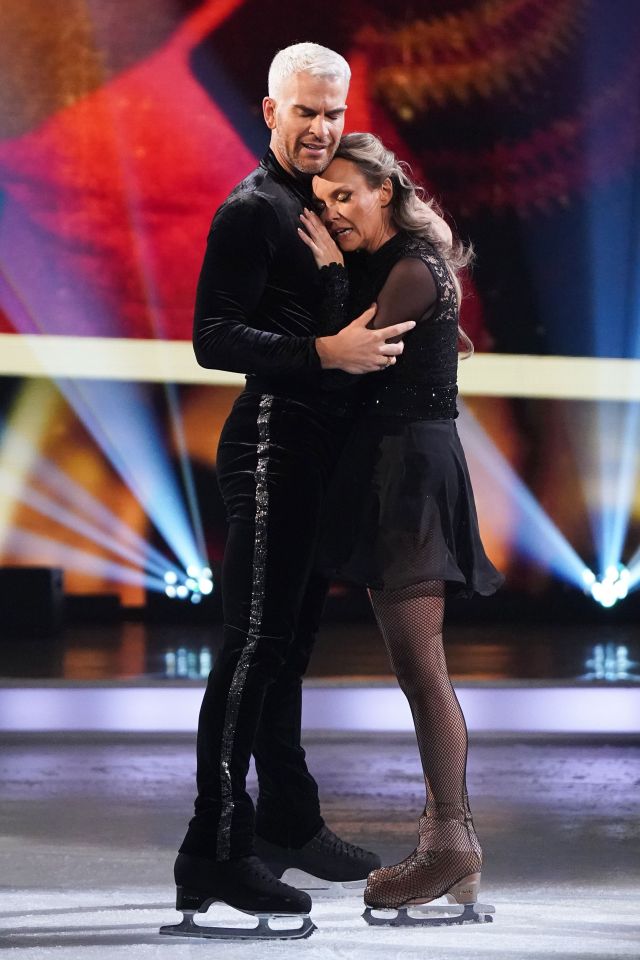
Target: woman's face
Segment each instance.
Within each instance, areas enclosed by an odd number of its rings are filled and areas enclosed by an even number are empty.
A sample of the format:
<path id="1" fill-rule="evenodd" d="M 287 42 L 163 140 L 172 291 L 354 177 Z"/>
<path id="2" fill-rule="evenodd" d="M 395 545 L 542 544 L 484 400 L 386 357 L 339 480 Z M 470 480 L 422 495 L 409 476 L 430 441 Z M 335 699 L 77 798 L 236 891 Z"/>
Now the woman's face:
<path id="1" fill-rule="evenodd" d="M 371 188 L 356 163 L 342 158 L 333 160 L 323 173 L 313 178 L 313 190 L 318 202 L 320 217 L 341 249 L 346 252 L 362 249 L 372 253 L 396 231 L 391 225 L 389 204 L 392 194 L 391 182 L 387 178 L 381 187 Z"/>

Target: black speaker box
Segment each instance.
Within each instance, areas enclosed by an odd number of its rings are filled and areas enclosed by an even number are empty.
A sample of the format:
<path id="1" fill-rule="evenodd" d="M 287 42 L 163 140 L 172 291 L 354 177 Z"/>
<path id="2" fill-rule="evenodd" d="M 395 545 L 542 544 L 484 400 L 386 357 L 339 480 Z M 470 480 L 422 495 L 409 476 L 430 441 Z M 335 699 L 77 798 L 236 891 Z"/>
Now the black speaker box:
<path id="1" fill-rule="evenodd" d="M 38 637 L 54 636 L 61 631 L 64 615 L 63 570 L 58 568 L 16 567 L 0 567 L 0 639 L 29 636 Z"/>

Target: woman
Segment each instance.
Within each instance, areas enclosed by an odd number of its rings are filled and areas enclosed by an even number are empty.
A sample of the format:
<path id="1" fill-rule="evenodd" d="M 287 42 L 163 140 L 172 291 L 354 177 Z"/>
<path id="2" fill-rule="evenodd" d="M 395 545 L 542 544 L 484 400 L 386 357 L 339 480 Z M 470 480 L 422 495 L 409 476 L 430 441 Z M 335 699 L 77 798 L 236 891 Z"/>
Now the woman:
<path id="1" fill-rule="evenodd" d="M 431 206 L 422 200 L 405 167 L 371 133 L 345 135 L 330 167 L 312 182 L 321 218 L 306 210 L 300 236 L 313 252 L 318 266 L 339 275 L 346 255 L 349 290 L 346 320 L 361 313 L 362 305 L 378 302 L 374 325 L 382 327 L 403 320 L 417 320 L 416 328 L 406 335 L 404 353 L 393 363 L 360 381 L 362 411 L 336 475 L 328 510 L 332 532 L 321 550 L 321 565 L 332 573 L 368 587 L 371 602 L 399 682 L 411 705 L 427 790 L 427 803 L 420 819 L 418 846 L 402 863 L 370 873 L 364 901 L 373 908 L 400 907 L 448 895 L 463 904 L 477 901 L 482 855 L 472 821 L 465 780 L 468 741 L 465 721 L 448 675 L 442 640 L 445 595 L 492 594 L 503 581 L 482 548 L 468 470 L 455 426 L 458 340 L 473 348 L 458 326 L 460 288 L 455 274 L 470 258 Z"/>

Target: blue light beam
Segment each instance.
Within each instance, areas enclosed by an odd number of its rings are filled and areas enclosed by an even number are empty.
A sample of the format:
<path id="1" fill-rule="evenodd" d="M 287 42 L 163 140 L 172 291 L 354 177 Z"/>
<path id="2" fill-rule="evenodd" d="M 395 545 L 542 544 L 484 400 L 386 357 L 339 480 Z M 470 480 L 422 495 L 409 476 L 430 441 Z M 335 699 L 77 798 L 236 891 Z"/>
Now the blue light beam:
<path id="1" fill-rule="evenodd" d="M 495 483 L 502 496 L 516 504 L 518 511 L 518 524 L 516 536 L 516 545 L 520 552 L 543 569 L 548 569 L 561 579 L 583 590 L 584 586 L 583 576 L 586 566 L 516 473 L 466 406 L 461 401 L 460 406 L 461 417 L 459 422 L 465 449 L 473 455 L 478 465 Z"/>
<path id="2" fill-rule="evenodd" d="M 164 580 L 146 575 L 140 571 L 95 555 L 84 550 L 67 545 L 47 537 L 14 527 L 10 530 L 7 545 L 7 554 L 20 559 L 41 564 L 46 563 L 83 574 L 99 577 L 108 580 L 143 587 L 150 591 L 164 592 Z"/>
<path id="3" fill-rule="evenodd" d="M 640 175 L 634 167 L 607 189 L 596 189 L 590 195 L 588 212 L 589 224 L 588 235 L 592 283 L 592 321 L 594 355 L 600 357 L 640 358 L 640 200 Z M 621 560 L 640 468 L 638 458 L 640 419 L 640 405 L 637 401 L 624 404 L 598 403 L 598 435 L 600 455 L 600 501 L 591 510 L 601 575 Z M 586 162 L 597 149 L 597 144 L 587 145 Z"/>
<path id="4" fill-rule="evenodd" d="M 153 561 L 149 561 L 144 555 L 119 542 L 112 536 L 102 531 L 94 525 L 79 517 L 70 510 L 54 501 L 46 495 L 26 486 L 6 471 L 0 468 L 0 493 L 8 494 L 17 502 L 21 502 L 42 515 L 86 538 L 128 561 L 161 577 L 167 569 L 167 564 L 158 565 Z"/>
<path id="5" fill-rule="evenodd" d="M 156 422 L 148 392 L 138 384 L 114 381 L 81 381 L 59 380 L 58 386 L 129 488 L 136 497 L 157 529 L 186 569 L 189 565 L 204 566 L 207 558 L 201 556 L 193 534 L 174 472 Z"/>
<path id="6" fill-rule="evenodd" d="M 162 575 L 170 569 L 181 572 L 170 560 L 131 528 L 125 522 L 57 466 L 39 453 L 33 444 L 13 428 L 7 426 L 0 441 L 0 448 L 6 463 L 25 462 L 30 463 L 29 476 L 57 499 L 57 504 L 62 506 L 72 504 L 74 513 L 92 522 L 101 532 L 111 536 L 124 547 L 130 547 L 141 559 L 141 565 Z"/>

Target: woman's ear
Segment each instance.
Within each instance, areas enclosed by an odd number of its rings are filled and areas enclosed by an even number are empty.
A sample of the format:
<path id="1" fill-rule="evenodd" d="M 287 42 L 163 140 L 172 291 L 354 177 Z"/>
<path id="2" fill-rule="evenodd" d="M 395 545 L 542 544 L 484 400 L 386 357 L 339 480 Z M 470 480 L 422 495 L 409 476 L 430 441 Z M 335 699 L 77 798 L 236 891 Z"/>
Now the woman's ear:
<path id="1" fill-rule="evenodd" d="M 389 205 L 393 197 L 393 185 L 390 177 L 387 177 L 383 182 L 380 188 L 380 193 L 381 205 L 383 208 Z"/>

